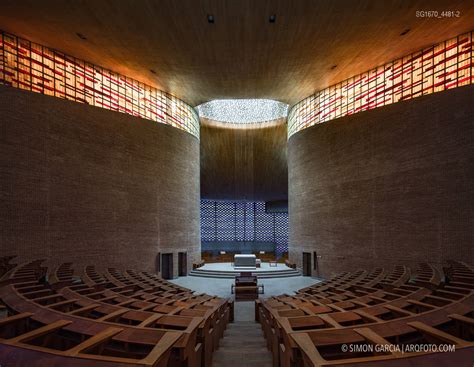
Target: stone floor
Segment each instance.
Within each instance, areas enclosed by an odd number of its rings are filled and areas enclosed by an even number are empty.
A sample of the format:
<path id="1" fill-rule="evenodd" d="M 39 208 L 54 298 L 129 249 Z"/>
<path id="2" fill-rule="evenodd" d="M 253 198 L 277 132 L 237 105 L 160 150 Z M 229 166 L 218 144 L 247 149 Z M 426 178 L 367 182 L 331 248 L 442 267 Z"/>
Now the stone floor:
<path id="1" fill-rule="evenodd" d="M 205 293 L 227 298 L 232 297 L 231 290 L 231 285 L 234 284 L 234 279 L 228 279 L 206 278 L 187 276 L 189 277 L 180 277 L 171 281 L 177 284 L 193 290 L 198 293 Z M 264 298 L 285 293 L 292 294 L 297 290 L 319 282 L 320 280 L 316 278 L 299 276 L 297 277 L 266 279 L 259 280 L 259 284 L 264 284 L 265 292 L 260 298 Z"/>

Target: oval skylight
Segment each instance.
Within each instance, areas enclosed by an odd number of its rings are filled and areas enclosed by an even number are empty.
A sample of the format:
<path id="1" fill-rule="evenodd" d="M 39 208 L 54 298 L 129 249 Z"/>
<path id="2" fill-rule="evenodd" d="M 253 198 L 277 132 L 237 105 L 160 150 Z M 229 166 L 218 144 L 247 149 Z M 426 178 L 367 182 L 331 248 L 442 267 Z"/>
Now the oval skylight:
<path id="1" fill-rule="evenodd" d="M 243 124 L 248 123 L 254 123 L 274 120 L 280 118 L 286 118 L 288 113 L 288 105 L 284 103 L 267 99 L 224 99 L 220 100 L 215 100 L 199 105 L 196 108 L 200 117 L 222 122 Z"/>

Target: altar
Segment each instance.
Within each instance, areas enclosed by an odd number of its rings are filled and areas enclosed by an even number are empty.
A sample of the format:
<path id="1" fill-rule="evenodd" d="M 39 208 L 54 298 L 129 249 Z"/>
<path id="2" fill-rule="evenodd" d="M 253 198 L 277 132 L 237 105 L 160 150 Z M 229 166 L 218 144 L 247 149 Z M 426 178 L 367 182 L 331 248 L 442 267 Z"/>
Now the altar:
<path id="1" fill-rule="evenodd" d="M 238 254 L 234 255 L 234 268 L 256 268 L 256 256 L 253 254 Z"/>

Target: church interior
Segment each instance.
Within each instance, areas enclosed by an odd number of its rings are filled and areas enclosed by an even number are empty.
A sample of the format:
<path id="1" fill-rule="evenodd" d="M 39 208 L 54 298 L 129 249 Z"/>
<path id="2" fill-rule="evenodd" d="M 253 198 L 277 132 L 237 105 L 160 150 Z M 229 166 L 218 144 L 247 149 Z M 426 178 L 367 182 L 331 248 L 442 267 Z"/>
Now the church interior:
<path id="1" fill-rule="evenodd" d="M 473 367 L 474 361 L 474 2 L 466 0 L 257 0 L 1 0 L 0 9 L 0 367 Z"/>

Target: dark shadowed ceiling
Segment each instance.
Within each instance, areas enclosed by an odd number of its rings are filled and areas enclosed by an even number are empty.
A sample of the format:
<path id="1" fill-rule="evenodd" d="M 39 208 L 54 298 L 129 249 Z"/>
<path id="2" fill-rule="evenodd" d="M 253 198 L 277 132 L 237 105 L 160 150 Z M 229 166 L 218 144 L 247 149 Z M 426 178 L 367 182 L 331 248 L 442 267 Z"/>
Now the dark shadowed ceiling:
<path id="1" fill-rule="evenodd" d="M 217 98 L 269 98 L 292 104 L 323 88 L 398 57 L 469 30 L 473 27 L 474 11 L 472 1 L 408 0 L 169 0 L 1 0 L 0 5 L 0 28 L 7 31 L 113 70 L 171 93 L 194 105 Z M 461 12 L 458 18 L 421 18 L 415 16 L 418 10 L 453 10 Z M 212 14 L 215 20 L 214 24 L 208 24 L 207 14 Z M 276 23 L 269 23 L 269 15 L 276 15 Z M 407 29 L 411 30 L 404 36 L 399 35 Z M 81 39 L 76 33 L 83 35 L 86 39 Z"/>
<path id="2" fill-rule="evenodd" d="M 259 201 L 286 200 L 288 195 L 287 144 L 287 125 L 285 119 L 275 120 L 271 122 L 252 124 L 236 124 L 217 122 L 202 118 L 201 131 L 201 197 L 205 199 L 217 199 Z"/>

